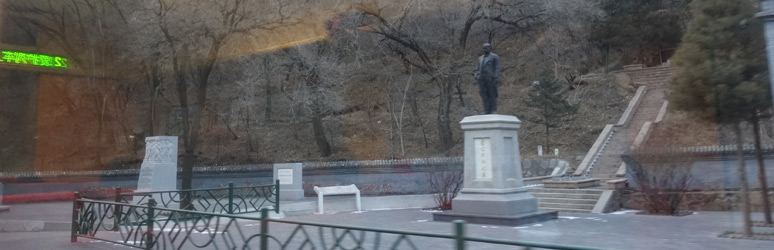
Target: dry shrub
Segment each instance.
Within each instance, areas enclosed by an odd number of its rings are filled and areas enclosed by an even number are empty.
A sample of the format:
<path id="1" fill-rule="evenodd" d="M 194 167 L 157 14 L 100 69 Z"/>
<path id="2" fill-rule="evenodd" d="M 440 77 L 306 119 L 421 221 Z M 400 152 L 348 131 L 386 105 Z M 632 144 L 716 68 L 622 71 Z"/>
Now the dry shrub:
<path id="1" fill-rule="evenodd" d="M 641 207 L 649 214 L 672 215 L 676 215 L 680 213 L 680 208 L 684 207 L 686 199 L 686 193 L 690 191 L 694 180 L 691 172 L 693 164 L 695 160 L 695 156 L 662 148 L 653 148 L 649 149 L 638 149 L 632 152 L 627 153 L 621 156 L 628 165 L 627 170 L 631 186 L 641 195 L 642 199 Z"/>
<path id="2" fill-rule="evenodd" d="M 450 210 L 452 207 L 452 201 L 456 196 L 463 185 L 464 176 L 462 170 L 454 170 L 450 171 L 434 171 L 428 172 L 428 181 L 430 185 L 430 191 L 433 192 L 437 207 L 442 210 Z"/>

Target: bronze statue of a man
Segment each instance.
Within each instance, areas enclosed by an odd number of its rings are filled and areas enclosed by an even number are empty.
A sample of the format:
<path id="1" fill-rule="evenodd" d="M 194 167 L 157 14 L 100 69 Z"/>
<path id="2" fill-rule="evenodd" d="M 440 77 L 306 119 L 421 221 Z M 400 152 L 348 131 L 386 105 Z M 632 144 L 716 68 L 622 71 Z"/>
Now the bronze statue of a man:
<path id="1" fill-rule="evenodd" d="M 498 94 L 497 89 L 499 82 L 499 74 L 500 68 L 498 55 L 491 52 L 491 46 L 488 42 L 483 45 L 483 55 L 480 56 L 478 60 L 477 68 L 474 75 L 479 87 L 480 93 L 483 103 L 484 114 L 497 114 L 497 100 Z"/>

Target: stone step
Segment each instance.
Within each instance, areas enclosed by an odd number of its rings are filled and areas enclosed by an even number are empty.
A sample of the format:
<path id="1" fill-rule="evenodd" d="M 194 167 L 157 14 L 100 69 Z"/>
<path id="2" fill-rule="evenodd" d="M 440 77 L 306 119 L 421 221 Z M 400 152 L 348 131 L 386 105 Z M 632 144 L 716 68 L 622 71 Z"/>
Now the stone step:
<path id="1" fill-rule="evenodd" d="M 592 209 L 579 209 L 561 208 L 541 207 L 538 208 L 541 210 L 556 211 L 560 212 L 579 213 L 591 213 Z"/>
<path id="2" fill-rule="evenodd" d="M 599 176 L 594 178 L 599 178 L 599 179 L 604 181 L 602 182 L 607 182 L 607 181 L 619 179 L 624 178 L 622 177 L 618 177 L 614 175 L 611 175 L 607 176 Z"/>
<path id="3" fill-rule="evenodd" d="M 609 162 L 603 162 L 598 165 L 593 166 L 593 168 L 587 173 L 591 174 L 612 174 L 616 172 L 621 163 L 622 162 L 607 161 Z"/>
<path id="4" fill-rule="evenodd" d="M 594 200 L 598 199 L 601 195 L 602 194 L 589 194 L 567 193 L 530 193 L 534 196 L 540 200 L 547 199 L 567 199 L 590 200 Z"/>
<path id="5" fill-rule="evenodd" d="M 571 189 L 551 188 L 532 188 L 528 191 L 533 194 L 538 193 L 555 193 L 576 194 L 594 194 L 601 195 L 603 191 L 604 190 L 596 189 Z"/>
<path id="6" fill-rule="evenodd" d="M 655 71 L 635 72 L 630 73 L 630 75 L 632 75 L 636 77 L 642 77 L 653 76 L 657 77 L 664 76 L 669 76 L 673 75 L 674 72 L 673 72 L 666 70 L 657 70 Z"/>
<path id="7" fill-rule="evenodd" d="M 547 198 L 541 197 L 537 199 L 540 201 L 538 202 L 547 203 L 555 203 L 576 204 L 581 204 L 592 205 L 596 204 L 598 199 L 582 199 L 560 198 Z"/>
<path id="8" fill-rule="evenodd" d="M 636 75 L 633 77 L 630 78 L 635 81 L 640 80 L 655 80 L 668 81 L 672 79 L 672 75 L 663 76 L 648 74 L 646 75 Z"/>
<path id="9" fill-rule="evenodd" d="M 671 77 L 674 73 L 675 72 L 665 71 L 650 71 L 646 72 L 633 72 L 629 73 L 630 76 L 643 78 L 644 77 L 660 77 L 667 76 Z"/>
<path id="10" fill-rule="evenodd" d="M 634 83 L 640 85 L 668 85 L 670 82 L 671 81 L 663 80 L 633 80 Z"/>
<path id="11" fill-rule="evenodd" d="M 612 160 L 608 161 L 600 162 L 598 166 L 596 163 L 592 169 L 591 168 L 591 173 L 614 173 L 616 169 L 620 166 L 621 161 L 617 161 Z"/>
<path id="12" fill-rule="evenodd" d="M 632 77 L 634 81 L 641 80 L 660 80 L 667 81 L 671 79 L 672 79 L 672 75 L 666 75 L 646 74 L 639 74 Z"/>
<path id="13" fill-rule="evenodd" d="M 646 73 L 639 73 L 633 74 L 634 78 L 671 78 L 673 75 L 668 72 L 648 72 Z"/>
<path id="14" fill-rule="evenodd" d="M 582 209 L 591 210 L 595 207 L 592 203 L 591 205 L 585 204 L 578 204 L 558 203 L 539 202 L 541 201 L 538 202 L 538 207 L 553 208 L 566 209 L 564 208 L 575 209 Z"/>
<path id="15" fill-rule="evenodd" d="M 635 82 L 669 82 L 671 81 L 671 77 L 636 77 L 632 80 Z"/>
<path id="16" fill-rule="evenodd" d="M 611 180 L 615 180 L 623 178 L 624 177 L 618 177 L 613 175 L 611 176 L 602 176 L 598 177 L 602 182 L 606 182 Z"/>

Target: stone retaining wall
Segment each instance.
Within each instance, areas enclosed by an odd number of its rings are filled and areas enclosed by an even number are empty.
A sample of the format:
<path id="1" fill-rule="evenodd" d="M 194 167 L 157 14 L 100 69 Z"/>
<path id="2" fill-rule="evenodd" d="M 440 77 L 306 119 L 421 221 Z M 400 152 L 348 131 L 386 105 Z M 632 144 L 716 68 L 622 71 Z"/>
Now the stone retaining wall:
<path id="1" fill-rule="evenodd" d="M 452 157 L 450 158 L 436 158 L 366 161 L 321 162 L 303 163 L 303 187 L 307 195 L 313 194 L 312 186 L 331 186 L 356 184 L 364 195 L 417 194 L 429 194 L 428 174 L 432 172 L 462 171 L 463 167 L 462 157 Z M 138 171 L 122 170 L 113 170 L 102 173 L 98 171 L 80 172 L 55 172 L 6 174 L 4 180 L 6 184 L 6 194 L 18 194 L 60 191 L 75 191 L 88 188 L 136 188 Z M 206 188 L 223 187 L 232 181 L 235 185 L 256 185 L 272 183 L 272 165 L 268 164 L 208 167 L 197 167 L 194 171 L 193 188 Z M 541 158 L 522 160 L 524 177 L 532 177 L 552 174 L 555 167 L 559 166 L 564 169 L 570 168 L 568 163 L 554 158 Z"/>

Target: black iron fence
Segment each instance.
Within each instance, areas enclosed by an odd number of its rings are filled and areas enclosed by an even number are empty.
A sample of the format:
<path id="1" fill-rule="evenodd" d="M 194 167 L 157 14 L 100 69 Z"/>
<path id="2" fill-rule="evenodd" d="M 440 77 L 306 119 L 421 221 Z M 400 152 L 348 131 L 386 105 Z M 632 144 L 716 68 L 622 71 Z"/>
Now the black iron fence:
<path id="1" fill-rule="evenodd" d="M 122 203 L 131 204 L 146 205 L 152 198 L 156 201 L 158 206 L 165 208 L 172 208 L 193 211 L 216 213 L 237 214 L 254 212 L 258 212 L 260 208 L 271 206 L 275 211 L 279 212 L 279 181 L 276 179 L 275 184 L 269 185 L 245 186 L 236 186 L 232 183 L 228 183 L 228 187 L 220 188 L 197 189 L 141 192 L 128 192 L 122 193 L 120 188 L 116 188 L 115 202 Z"/>
<path id="2" fill-rule="evenodd" d="M 495 239 L 470 236 L 466 234 L 465 221 L 452 222 L 453 234 L 447 234 L 394 230 L 302 222 L 274 219 L 269 218 L 269 208 L 262 208 L 260 218 L 157 207 L 155 200 L 150 199 L 145 206 L 122 203 L 84 199 L 75 199 L 73 205 L 73 211 L 71 241 L 75 243 L 80 238 L 88 238 L 141 249 L 192 249 L 196 248 L 217 249 L 414 249 L 502 249 L 506 247 L 524 249 L 533 248 L 556 249 L 596 249 L 576 246 Z"/>

